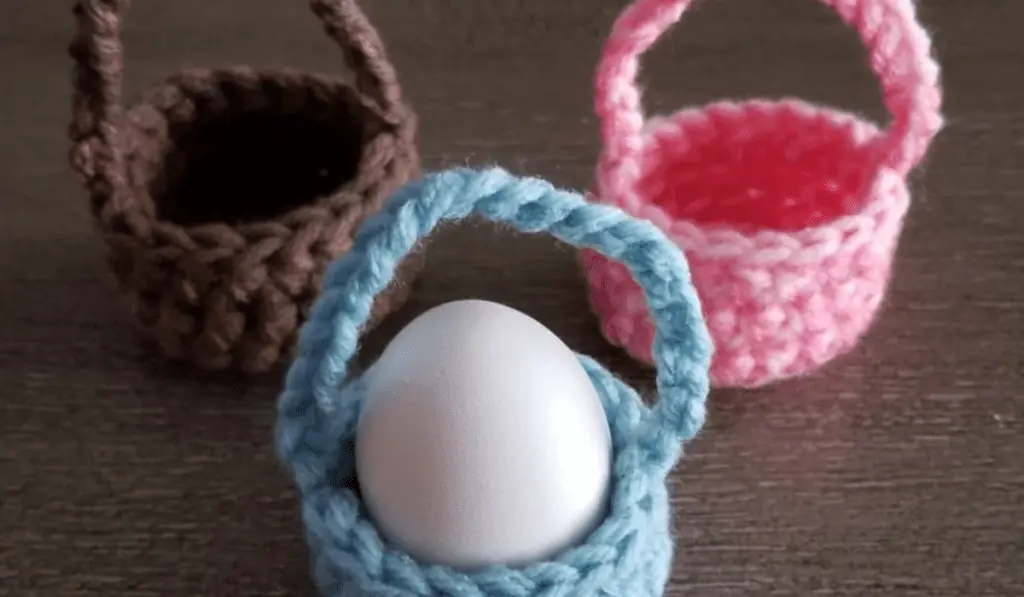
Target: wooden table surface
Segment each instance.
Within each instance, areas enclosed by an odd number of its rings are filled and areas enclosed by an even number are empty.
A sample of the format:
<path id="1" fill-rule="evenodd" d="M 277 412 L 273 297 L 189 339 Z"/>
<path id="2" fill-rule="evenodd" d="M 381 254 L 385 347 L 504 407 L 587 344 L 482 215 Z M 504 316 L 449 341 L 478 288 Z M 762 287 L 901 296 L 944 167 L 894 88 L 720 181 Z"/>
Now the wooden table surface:
<path id="1" fill-rule="evenodd" d="M 933 31 L 943 64 L 949 125 L 913 182 L 915 196 L 884 311 L 858 349 L 812 376 L 757 391 L 713 391 L 708 425 L 675 474 L 673 488 L 678 542 L 670 596 L 1024 596 L 1024 182 L 1023 1 L 922 0 L 921 15 Z M 69 1 L 10 2 L 0 23 L 0 70 L 4 75 L 0 117 L 0 596 L 312 596 L 293 487 L 273 457 L 270 441 L 278 376 L 244 380 L 198 375 L 168 365 L 140 344 L 103 267 L 82 194 L 66 169 L 69 63 L 63 50 L 70 34 Z M 599 143 L 591 107 L 591 78 L 601 41 L 623 0 L 505 0 L 488 2 L 376 0 L 367 9 L 382 31 L 422 120 L 421 145 L 426 167 L 495 163 L 578 189 L 589 184 Z M 854 35 L 811 0 L 706 0 L 649 55 L 644 76 L 651 110 L 662 111 L 727 96 L 791 94 L 884 118 L 881 102 Z M 599 338 L 570 252 L 543 238 L 517 237 L 482 225 L 444 232 L 429 251 L 430 264 L 411 304 L 370 339 L 376 348 L 406 320 L 433 304 L 466 296 L 499 300 L 539 318 L 577 350 L 594 355 L 641 387 L 650 387 L 649 375 Z M 341 69 L 337 54 L 300 2 L 273 0 L 137 1 L 126 34 L 131 94 L 182 65 L 285 62 L 312 70 Z"/>

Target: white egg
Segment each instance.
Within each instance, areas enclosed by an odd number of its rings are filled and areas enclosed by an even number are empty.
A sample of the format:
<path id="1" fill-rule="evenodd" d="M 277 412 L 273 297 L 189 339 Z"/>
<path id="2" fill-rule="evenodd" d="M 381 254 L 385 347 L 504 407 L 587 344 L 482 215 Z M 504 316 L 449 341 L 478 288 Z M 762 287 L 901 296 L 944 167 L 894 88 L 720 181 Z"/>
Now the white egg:
<path id="1" fill-rule="evenodd" d="M 548 329 L 525 314 L 500 304 L 475 299 L 442 304 L 414 320 L 394 338 L 368 373 L 366 401 L 356 433 L 356 466 L 363 501 L 383 536 L 421 562 L 470 569 L 495 564 L 518 566 L 546 558 L 585 539 L 606 514 L 612 462 L 612 449 L 608 422 L 598 395 L 574 353 Z"/>

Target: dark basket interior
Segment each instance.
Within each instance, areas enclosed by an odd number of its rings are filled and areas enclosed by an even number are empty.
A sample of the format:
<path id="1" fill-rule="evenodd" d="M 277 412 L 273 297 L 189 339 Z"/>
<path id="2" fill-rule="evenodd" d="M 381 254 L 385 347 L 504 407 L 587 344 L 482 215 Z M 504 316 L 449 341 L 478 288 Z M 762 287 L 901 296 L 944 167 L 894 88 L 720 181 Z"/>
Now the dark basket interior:
<path id="1" fill-rule="evenodd" d="M 381 129 L 378 117 L 356 101 L 351 92 L 341 87 L 333 97 L 319 97 L 312 93 L 304 94 L 304 102 L 252 101 L 216 109 L 198 104 L 192 119 L 168 123 L 168 143 L 147 177 L 148 189 L 155 205 L 158 218 L 186 226 L 217 222 L 235 225 L 273 220 L 294 209 L 314 202 L 352 181 L 361 167 L 363 148 Z"/>

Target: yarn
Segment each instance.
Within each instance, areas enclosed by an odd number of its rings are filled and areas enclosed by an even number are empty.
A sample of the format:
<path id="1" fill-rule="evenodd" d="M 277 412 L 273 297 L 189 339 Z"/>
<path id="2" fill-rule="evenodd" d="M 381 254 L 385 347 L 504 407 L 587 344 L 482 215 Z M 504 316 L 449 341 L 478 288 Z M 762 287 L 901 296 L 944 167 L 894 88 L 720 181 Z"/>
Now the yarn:
<path id="1" fill-rule="evenodd" d="M 692 4 L 689 0 L 637 0 L 620 15 L 605 46 L 596 77 L 596 111 L 602 122 L 603 149 L 596 173 L 595 198 L 655 223 L 685 250 L 716 348 L 711 374 L 713 385 L 751 387 L 807 373 L 851 349 L 867 329 L 882 304 L 909 199 L 906 176 L 922 158 L 941 125 L 939 67 L 931 56 L 930 38 L 918 22 L 912 0 L 822 0 L 861 35 L 893 120 L 887 132 L 850 114 L 793 99 L 724 101 L 645 120 L 636 83 L 639 56 Z M 637 287 L 622 267 L 593 252 L 583 251 L 580 260 L 588 282 L 591 303 L 607 339 L 641 361 L 650 363 L 654 332 Z"/>
<path id="2" fill-rule="evenodd" d="M 247 67 L 185 70 L 168 78 L 131 109 L 122 107 L 123 47 L 120 37 L 126 0 L 79 0 L 73 9 L 79 28 L 69 51 L 74 60 L 73 118 L 70 127 L 72 169 L 91 197 L 91 214 L 104 240 L 109 266 L 139 325 L 169 357 L 210 369 L 269 370 L 291 352 L 299 326 L 320 286 L 324 266 L 349 248 L 354 230 L 366 215 L 378 209 L 387 196 L 419 172 L 415 117 L 406 103 L 377 33 L 353 0 L 312 0 L 309 4 L 331 38 L 340 45 L 356 79 L 354 87 L 334 78 L 288 70 L 257 70 Z M 406 261 L 392 286 L 377 299 L 371 325 L 406 299 L 409 282 L 423 265 L 416 254 Z"/>
<path id="3" fill-rule="evenodd" d="M 518 178 L 497 168 L 480 171 L 457 169 L 429 175 L 400 189 L 360 230 L 351 250 L 328 268 L 324 288 L 300 334 L 297 356 L 290 367 L 279 402 L 276 441 L 280 457 L 288 466 L 301 494 L 303 517 L 317 586 L 325 597 L 351 596 L 578 597 L 597 595 L 639 597 L 660 595 L 668 579 L 672 553 L 669 505 L 666 478 L 681 453 L 680 443 L 691 439 L 703 425 L 712 347 L 682 252 L 651 224 L 631 218 L 616 208 L 588 203 L 584 198 L 534 178 Z M 349 367 L 358 344 L 360 326 L 370 314 L 373 297 L 388 285 L 401 258 L 442 221 L 460 220 L 474 214 L 531 233 L 545 232 L 567 243 L 596 250 L 624 264 L 638 279 L 658 328 L 653 342 L 659 400 L 648 408 L 634 391 L 586 355 L 579 358 L 600 396 L 609 420 L 615 454 L 610 513 L 585 542 L 547 561 L 516 568 L 497 566 L 470 573 L 420 564 L 384 541 L 365 512 L 354 479 L 353 439 L 365 388 L 360 377 L 350 378 Z"/>

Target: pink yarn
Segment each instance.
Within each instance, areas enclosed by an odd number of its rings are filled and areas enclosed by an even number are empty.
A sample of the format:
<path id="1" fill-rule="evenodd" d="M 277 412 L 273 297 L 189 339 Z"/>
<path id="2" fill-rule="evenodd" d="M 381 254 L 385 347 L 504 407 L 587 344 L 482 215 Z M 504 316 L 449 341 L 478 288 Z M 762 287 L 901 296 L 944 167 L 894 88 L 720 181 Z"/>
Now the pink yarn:
<path id="1" fill-rule="evenodd" d="M 887 132 L 850 114 L 792 99 L 726 101 L 647 120 L 641 112 L 641 94 L 635 85 L 639 57 L 689 6 L 692 0 L 638 0 L 619 16 L 607 41 L 596 77 L 596 111 L 602 122 L 603 150 L 598 166 L 593 200 L 610 203 L 660 226 L 686 253 L 716 347 L 711 373 L 714 385 L 751 387 L 808 372 L 850 349 L 868 328 L 883 299 L 909 198 L 905 176 L 922 158 L 942 124 L 938 65 L 931 56 L 930 38 L 917 21 L 913 0 L 821 0 L 861 34 L 893 120 Z M 653 332 L 641 292 L 626 270 L 593 252 L 584 252 L 580 258 L 589 284 L 591 302 L 607 339 L 649 364 Z"/>

